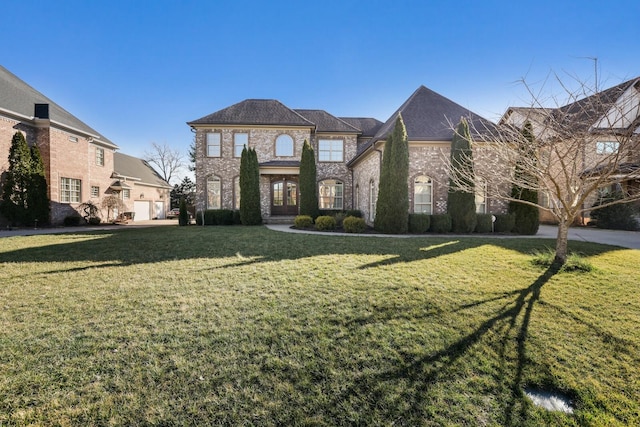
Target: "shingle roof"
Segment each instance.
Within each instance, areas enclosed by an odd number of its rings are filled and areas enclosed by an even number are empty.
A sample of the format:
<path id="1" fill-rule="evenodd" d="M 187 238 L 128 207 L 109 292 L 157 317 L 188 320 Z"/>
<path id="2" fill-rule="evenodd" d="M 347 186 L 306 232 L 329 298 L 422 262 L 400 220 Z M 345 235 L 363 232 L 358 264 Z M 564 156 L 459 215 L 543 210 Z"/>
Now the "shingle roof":
<path id="1" fill-rule="evenodd" d="M 156 186 L 168 188 L 172 188 L 155 170 L 149 163 L 142 159 L 116 152 L 114 155 L 114 170 L 115 174 L 126 177 L 139 179 L 141 183 Z"/>
<path id="2" fill-rule="evenodd" d="M 4 67 L 0 66 L 0 108 L 7 111 L 24 117 L 33 118 L 35 104 L 49 104 L 49 117 L 53 124 L 68 128 L 69 130 L 85 134 L 94 137 L 94 142 L 103 144 L 111 148 L 119 148 L 115 144 L 44 95 L 33 88 L 13 74 Z"/>
<path id="3" fill-rule="evenodd" d="M 223 109 L 201 118 L 187 123 L 189 125 L 264 125 L 293 126 L 312 127 L 315 125 L 303 117 L 298 113 L 276 100 L 258 99 L 248 99 Z"/>
<path id="4" fill-rule="evenodd" d="M 340 119 L 346 122 L 361 131 L 361 136 L 366 137 L 373 137 L 384 123 L 374 118 L 368 118 L 346 117 L 340 117 Z"/>
<path id="5" fill-rule="evenodd" d="M 309 121 L 315 124 L 316 128 L 316 132 L 329 132 L 352 133 L 360 133 L 360 130 L 348 123 L 330 114 L 323 110 L 295 109 L 295 111 Z"/>
<path id="6" fill-rule="evenodd" d="M 300 165 L 300 161 L 294 160 L 272 160 L 265 162 L 259 163 L 260 168 L 261 167 L 299 167 Z"/>

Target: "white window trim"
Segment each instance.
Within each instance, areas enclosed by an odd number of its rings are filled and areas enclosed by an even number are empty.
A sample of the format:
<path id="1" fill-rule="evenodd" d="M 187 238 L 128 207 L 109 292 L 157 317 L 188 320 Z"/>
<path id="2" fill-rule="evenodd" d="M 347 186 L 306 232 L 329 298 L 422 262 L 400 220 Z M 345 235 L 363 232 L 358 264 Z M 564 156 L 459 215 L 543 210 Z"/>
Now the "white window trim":
<path id="1" fill-rule="evenodd" d="M 433 214 L 433 187 L 434 189 L 433 182 L 434 182 L 432 178 L 426 175 L 419 175 L 414 178 L 413 183 L 413 212 L 416 213 Z M 427 185 L 430 187 L 429 194 L 429 203 L 422 203 L 418 204 L 416 201 L 416 191 L 417 185 Z M 430 181 L 427 183 L 418 183 L 417 180 L 421 178 L 426 178 Z M 418 206 L 427 206 L 428 210 L 425 212 L 421 210 L 419 212 L 417 209 Z"/>
<path id="2" fill-rule="evenodd" d="M 318 139 L 318 162 L 344 162 L 344 140 L 340 139 Z M 323 153 L 328 155 L 328 159 L 322 159 Z M 323 145 L 325 145 L 324 150 Z"/>
<path id="3" fill-rule="evenodd" d="M 249 133 L 245 132 L 236 132 L 238 133 L 234 133 L 234 157 L 236 158 L 240 158 L 243 150 L 246 145 L 247 149 L 249 146 Z M 238 144 L 237 137 L 239 135 L 246 135 L 246 141 L 245 141 L 240 144 Z"/>
<path id="4" fill-rule="evenodd" d="M 318 182 L 319 208 L 322 209 L 340 210 L 344 209 L 344 184 L 342 181 L 335 179 L 326 179 Z M 336 195 L 338 186 L 340 189 L 340 195 Z M 325 200 L 334 202 L 324 204 Z M 328 206 L 332 204 L 334 205 L 332 207 Z M 323 192 L 328 193 L 323 195 Z"/>
<path id="5" fill-rule="evenodd" d="M 295 154 L 295 143 L 294 138 L 287 134 L 281 134 L 279 135 L 278 135 L 275 141 L 275 156 L 278 157 L 293 157 Z M 279 150 L 279 141 L 283 142 L 286 141 L 291 143 L 291 147 L 290 154 L 287 154 L 290 152 L 288 151 L 284 154 L 282 154 Z"/>
<path id="6" fill-rule="evenodd" d="M 206 135 L 206 157 L 218 158 L 222 156 L 222 134 L 219 132 L 207 132 Z M 211 154 L 210 147 L 217 147 L 217 153 Z M 213 141 L 209 140 L 214 137 L 212 136 L 217 136 L 218 141 Z"/>
<path id="7" fill-rule="evenodd" d="M 82 187 L 82 184 L 80 179 L 69 178 L 65 177 L 61 177 L 60 182 L 60 203 L 80 203 L 82 199 L 81 191 Z M 77 189 L 73 187 L 77 182 Z M 78 196 L 73 198 L 72 195 Z"/>

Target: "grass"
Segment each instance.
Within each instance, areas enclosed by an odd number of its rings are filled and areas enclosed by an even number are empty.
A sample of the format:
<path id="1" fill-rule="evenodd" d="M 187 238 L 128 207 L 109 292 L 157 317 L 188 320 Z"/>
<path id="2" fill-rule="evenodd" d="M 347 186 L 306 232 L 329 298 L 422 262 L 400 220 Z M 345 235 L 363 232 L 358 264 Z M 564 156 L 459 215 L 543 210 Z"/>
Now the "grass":
<path id="1" fill-rule="evenodd" d="M 418 237 L 409 239 L 284 234 L 257 227 L 167 227 L 90 233 L 0 238 L 0 426 L 11 425 L 508 425 L 640 425 L 640 316 L 638 251 L 571 241 L 570 248 L 592 267 L 590 271 L 558 271 L 532 264 L 533 256 L 554 245 L 550 240 Z M 533 406 L 521 393 L 525 386 L 559 391 L 572 397 L 575 414 L 548 412 Z"/>

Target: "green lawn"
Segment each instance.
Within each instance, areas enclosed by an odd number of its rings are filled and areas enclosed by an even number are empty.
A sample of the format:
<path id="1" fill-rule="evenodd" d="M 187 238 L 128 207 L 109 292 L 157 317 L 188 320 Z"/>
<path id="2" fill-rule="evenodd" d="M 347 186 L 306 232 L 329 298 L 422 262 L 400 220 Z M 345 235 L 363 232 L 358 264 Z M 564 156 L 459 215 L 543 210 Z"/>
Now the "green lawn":
<path id="1" fill-rule="evenodd" d="M 456 425 L 640 425 L 640 251 L 571 241 L 569 249 L 582 253 L 594 268 L 593 272 L 554 272 L 532 264 L 532 253 L 554 245 L 551 240 L 425 237 L 413 238 L 346 237 L 277 233 L 262 227 L 173 227 L 121 230 L 0 239 L 0 426 L 11 425 Z M 532 405 L 521 392 L 525 385 L 560 391 L 573 398 L 575 414 L 548 412 Z"/>

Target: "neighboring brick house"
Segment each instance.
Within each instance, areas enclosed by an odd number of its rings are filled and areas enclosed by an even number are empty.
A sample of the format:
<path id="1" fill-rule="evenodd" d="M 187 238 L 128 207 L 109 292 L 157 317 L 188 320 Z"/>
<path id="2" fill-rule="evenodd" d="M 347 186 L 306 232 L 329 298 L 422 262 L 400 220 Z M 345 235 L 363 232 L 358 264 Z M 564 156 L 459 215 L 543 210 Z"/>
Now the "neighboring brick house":
<path id="1" fill-rule="evenodd" d="M 640 190 L 640 78 L 635 78 L 558 108 L 543 108 L 509 107 L 498 124 L 509 124 L 521 129 L 526 122 L 531 123 L 535 136 L 544 139 L 555 138 L 554 145 L 565 145 L 575 152 L 570 163 L 579 173 L 599 176 L 598 168 L 605 167 L 609 156 L 618 152 L 622 135 L 635 135 L 624 145 L 626 152 L 620 152 L 619 169 L 624 179 L 615 185 L 629 193 L 637 194 Z M 563 121 L 562 126 L 567 126 L 569 137 L 573 132 L 579 139 L 568 141 L 554 135 L 555 117 Z M 553 201 L 554 195 L 542 191 L 539 195 L 539 204 L 548 207 Z M 540 222 L 556 222 L 555 218 L 546 210 L 540 209 Z M 591 207 L 599 195 L 594 193 L 584 204 L 584 208 Z M 600 193 L 616 190 L 610 186 L 601 188 Z M 560 176 L 559 170 L 552 171 L 553 174 Z M 581 221 L 588 221 L 588 216 Z M 557 168 L 561 167 L 556 163 Z"/>
<path id="2" fill-rule="evenodd" d="M 0 177 L 8 170 L 8 158 L 12 137 L 18 130 L 24 134 L 29 145 L 36 145 L 39 149 L 43 159 L 48 187 L 48 195 L 51 202 L 51 223 L 60 224 L 66 216 L 75 213 L 81 203 L 89 201 L 99 204 L 103 197 L 113 194 L 114 153 L 118 146 L 89 126 L 7 70 L 0 65 Z"/>
<path id="3" fill-rule="evenodd" d="M 114 171 L 111 177 L 115 180 L 110 186 L 119 192 L 125 206 L 125 211 L 134 212 L 134 220 L 165 219 L 167 212 L 170 208 L 170 192 L 172 187 L 144 160 L 117 152 L 114 155 Z"/>
<path id="4" fill-rule="evenodd" d="M 493 124 L 421 85 L 385 123 L 372 118 L 339 118 L 321 110 L 291 109 L 276 100 L 249 99 L 188 123 L 195 132 L 196 152 L 196 191 L 198 208 L 216 209 L 220 208 L 235 209 L 239 208 L 239 167 L 242 148 L 246 145 L 256 150 L 260 167 L 263 218 L 268 221 L 280 216 L 292 216 L 298 213 L 298 180 L 301 151 L 305 139 L 315 148 L 319 203 L 321 209 L 361 209 L 369 223 L 374 219 L 382 151 L 386 137 L 392 131 L 397 115 L 401 113 L 407 129 L 410 157 L 409 187 L 412 212 L 445 213 L 448 187 L 447 162 L 454 127 L 463 116 L 473 121 L 476 126 Z M 481 190 L 477 198 L 478 212 L 504 213 L 505 204 L 497 200 L 488 200 Z M 485 167 L 480 156 L 475 167 Z"/>

